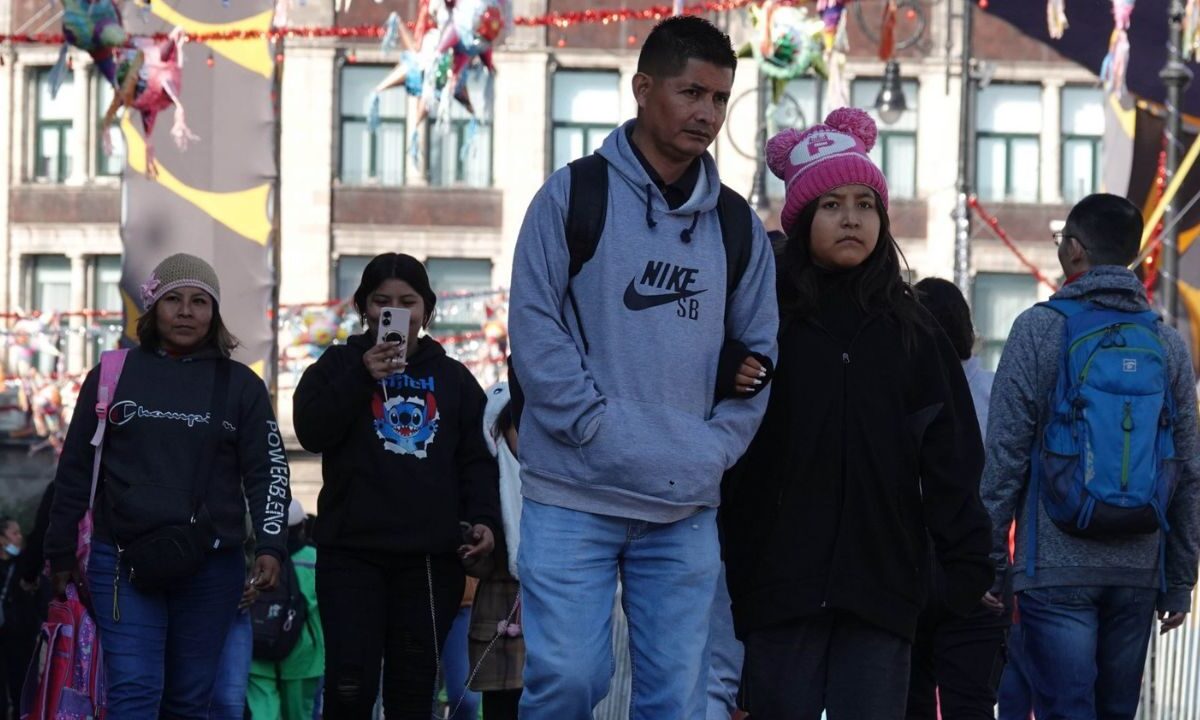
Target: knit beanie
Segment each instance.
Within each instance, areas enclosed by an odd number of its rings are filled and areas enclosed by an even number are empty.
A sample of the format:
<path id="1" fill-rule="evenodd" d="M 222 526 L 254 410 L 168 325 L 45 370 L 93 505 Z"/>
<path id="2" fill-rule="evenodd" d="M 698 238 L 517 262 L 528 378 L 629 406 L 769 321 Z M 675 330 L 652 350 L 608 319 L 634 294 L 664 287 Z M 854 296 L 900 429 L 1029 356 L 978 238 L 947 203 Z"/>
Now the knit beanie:
<path id="1" fill-rule="evenodd" d="M 149 310 L 161 297 L 170 291 L 182 287 L 198 288 L 208 293 L 219 306 L 220 300 L 220 287 L 217 275 L 211 265 L 201 258 L 183 253 L 178 253 L 167 258 L 160 262 L 150 277 L 141 287 L 143 305 L 145 310 Z"/>
<path id="2" fill-rule="evenodd" d="M 773 173 L 786 182 L 785 200 L 781 215 L 781 225 L 790 234 L 798 217 L 808 204 L 831 190 L 845 185 L 860 184 L 869 187 L 879 194 L 885 212 L 888 205 L 888 192 L 886 180 L 882 172 L 867 155 L 876 143 L 877 126 L 867 113 L 859 109 L 844 106 L 830 113 L 823 124 L 814 125 L 805 130 L 787 129 L 773 136 L 767 143 L 767 163 Z"/>

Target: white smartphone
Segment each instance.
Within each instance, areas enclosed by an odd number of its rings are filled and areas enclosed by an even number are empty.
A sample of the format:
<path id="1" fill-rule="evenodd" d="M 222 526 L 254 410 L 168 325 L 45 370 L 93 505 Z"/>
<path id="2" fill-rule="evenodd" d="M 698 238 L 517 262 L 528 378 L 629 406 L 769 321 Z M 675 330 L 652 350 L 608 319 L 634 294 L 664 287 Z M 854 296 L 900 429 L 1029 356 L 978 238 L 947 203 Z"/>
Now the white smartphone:
<path id="1" fill-rule="evenodd" d="M 377 343 L 390 342 L 399 342 L 400 358 L 406 357 L 411 311 L 407 308 L 384 307 L 381 311 L 378 328 Z"/>

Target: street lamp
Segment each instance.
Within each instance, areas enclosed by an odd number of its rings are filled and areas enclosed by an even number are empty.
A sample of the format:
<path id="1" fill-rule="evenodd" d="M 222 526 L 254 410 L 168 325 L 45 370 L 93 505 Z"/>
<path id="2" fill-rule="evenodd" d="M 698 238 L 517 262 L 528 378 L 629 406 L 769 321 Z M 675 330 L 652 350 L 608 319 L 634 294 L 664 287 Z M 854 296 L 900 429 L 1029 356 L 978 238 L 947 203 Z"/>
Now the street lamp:
<path id="1" fill-rule="evenodd" d="M 887 62 L 880 90 L 875 100 L 874 107 L 883 123 L 890 125 L 896 123 L 908 108 L 901 83 L 899 63 L 893 59 Z"/>

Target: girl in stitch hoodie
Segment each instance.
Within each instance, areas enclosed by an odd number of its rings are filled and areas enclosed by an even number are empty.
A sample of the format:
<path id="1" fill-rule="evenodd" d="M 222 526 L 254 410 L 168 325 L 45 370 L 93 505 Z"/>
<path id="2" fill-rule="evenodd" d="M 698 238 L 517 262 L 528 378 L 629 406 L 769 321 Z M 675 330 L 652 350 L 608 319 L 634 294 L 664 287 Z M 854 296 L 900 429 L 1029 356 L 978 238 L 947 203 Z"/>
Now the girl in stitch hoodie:
<path id="1" fill-rule="evenodd" d="M 294 396 L 294 421 L 298 439 L 307 450 L 322 454 L 323 481 L 314 533 L 319 550 L 316 585 L 326 643 L 325 716 L 349 720 L 370 718 L 378 691 L 382 662 L 384 710 L 390 720 L 427 719 L 432 706 L 438 648 L 444 644 L 465 589 L 463 565 L 490 553 L 499 522 L 496 464 L 480 431 L 486 399 L 476 379 L 431 337 L 417 337 L 431 319 L 437 301 L 423 264 L 408 255 L 389 253 L 375 257 L 366 267 L 353 301 L 367 324 L 366 332 L 330 349 L 305 372 Z M 401 357 L 399 343 L 375 343 L 380 315 L 385 306 L 411 309 L 407 356 Z M 464 545 L 459 521 L 470 523 L 470 541 Z"/>
<path id="2" fill-rule="evenodd" d="M 876 137 L 875 125 L 864 112 L 844 107 L 807 131 L 788 130 L 774 137 L 767 147 L 772 171 L 788 182 L 781 222 L 789 238 L 779 262 L 778 288 L 781 308 L 779 356 L 765 419 L 731 483 L 723 513 L 727 569 L 736 628 L 746 647 L 741 699 L 752 717 L 817 719 L 825 708 L 830 718 L 904 718 L 910 648 L 924 586 L 926 536 L 931 535 L 946 576 L 946 603 L 962 611 L 979 603 L 993 575 L 987 559 L 989 526 L 977 493 L 983 453 L 967 383 L 948 340 L 919 305 L 900 275 L 899 251 L 888 229 L 886 180 L 867 155 Z"/>

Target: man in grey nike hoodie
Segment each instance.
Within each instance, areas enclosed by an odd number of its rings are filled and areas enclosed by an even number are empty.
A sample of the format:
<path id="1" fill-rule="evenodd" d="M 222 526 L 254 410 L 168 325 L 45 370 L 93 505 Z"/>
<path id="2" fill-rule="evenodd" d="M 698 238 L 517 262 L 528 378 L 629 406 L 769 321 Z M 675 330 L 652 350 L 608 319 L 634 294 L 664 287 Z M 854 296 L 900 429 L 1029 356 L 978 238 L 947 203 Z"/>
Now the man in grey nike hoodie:
<path id="1" fill-rule="evenodd" d="M 659 24 L 645 41 L 633 85 L 639 117 L 611 133 L 599 151 L 608 167 L 608 215 L 593 257 L 571 278 L 564 224 L 571 187 L 567 168 L 554 173 L 530 204 L 517 244 L 509 304 L 514 366 L 525 395 L 519 446 L 524 500 L 519 560 L 527 653 L 520 716 L 532 720 L 585 720 L 607 692 L 612 666 L 610 615 L 618 574 L 622 579 L 632 658 L 632 719 L 687 720 L 704 717 L 710 615 L 721 565 L 715 519 L 721 475 L 740 458 L 760 423 L 768 393 L 715 402 L 718 361 L 726 341 L 738 343 L 769 366 L 775 356 L 777 325 L 773 256 L 761 223 L 753 216 L 749 262 L 727 303 L 725 249 L 717 208 L 721 182 L 708 148 L 723 124 L 736 62 L 728 37 L 700 17 L 674 17 Z"/>
<path id="2" fill-rule="evenodd" d="M 1165 590 L 1162 585 L 1160 533 L 1083 539 L 1063 532 L 1049 518 L 1041 501 L 1028 492 L 1031 454 L 1050 414 L 1049 403 L 1062 359 L 1063 316 L 1047 307 L 1033 307 L 1020 315 L 1012 327 L 993 385 L 981 495 L 994 527 L 993 555 L 999 570 L 993 595 L 1000 595 L 1003 580 L 1011 582 L 1020 615 L 1023 661 L 1033 686 L 1035 714 L 1040 720 L 1063 718 L 1133 718 L 1137 708 L 1140 682 L 1156 608 L 1161 613 L 1163 633 L 1180 626 L 1190 608 L 1200 545 L 1200 460 L 1197 456 L 1197 403 L 1191 358 L 1177 330 L 1161 323 L 1158 332 L 1167 354 L 1168 391 L 1173 393 L 1177 412 L 1173 438 L 1181 470 L 1177 488 L 1165 515 L 1170 527 L 1165 542 Z M 1068 280 L 1054 297 L 1086 301 L 1110 309 L 1138 312 L 1150 309 L 1143 285 L 1126 266 L 1136 258 L 1143 227 L 1140 212 L 1126 199 L 1111 195 L 1091 195 L 1072 208 L 1062 233 L 1056 237 L 1059 259 Z M 1015 559 L 1008 571 L 1008 531 L 1016 519 Z M 1031 528 L 1036 530 L 1034 573 L 1026 570 Z"/>

